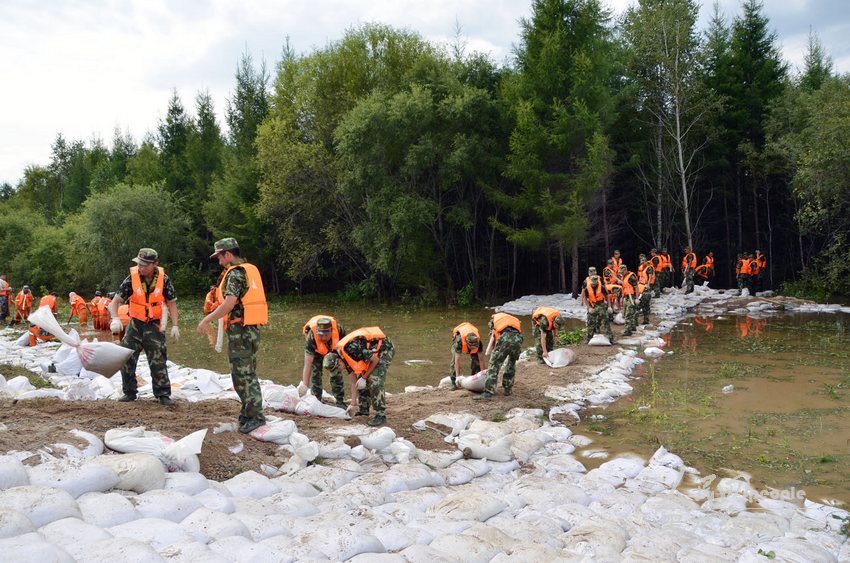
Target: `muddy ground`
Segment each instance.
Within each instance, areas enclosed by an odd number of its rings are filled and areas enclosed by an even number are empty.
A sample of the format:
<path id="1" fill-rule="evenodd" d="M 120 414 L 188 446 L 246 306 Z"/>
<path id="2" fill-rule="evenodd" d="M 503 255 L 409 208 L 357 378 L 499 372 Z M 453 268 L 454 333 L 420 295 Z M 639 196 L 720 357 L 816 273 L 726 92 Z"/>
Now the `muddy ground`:
<path id="1" fill-rule="evenodd" d="M 56 443 L 67 443 L 82 447 L 87 444 L 67 432 L 73 428 L 93 433 L 101 438 L 108 429 L 143 426 L 176 440 L 201 428 L 209 428 L 200 457 L 201 472 L 210 479 L 224 480 L 247 470 L 259 471 L 262 464 L 281 466 L 290 456 L 276 444 L 263 442 L 237 432 L 223 432 L 215 435 L 212 430 L 222 422 L 236 422 L 240 408 L 239 402 L 228 400 L 212 400 L 195 403 L 180 401 L 173 407 L 165 407 L 151 398 L 130 403 L 111 401 L 62 401 L 55 398 L 19 401 L 0 400 L 0 421 L 6 428 L 0 432 L 0 453 L 14 450 L 35 452 Z M 553 369 L 533 361 L 518 362 L 513 396 L 504 397 L 500 386 L 491 402 L 473 401 L 474 394 L 465 390 L 439 390 L 395 394 L 388 397 L 387 423 L 397 434 L 409 440 L 419 448 L 441 450 L 450 448 L 443 440 L 443 435 L 434 430 L 416 431 L 411 424 L 439 411 L 473 413 L 486 420 L 499 419 L 513 407 L 546 409 L 554 403 L 542 395 L 548 385 L 565 385 L 578 381 L 604 363 L 607 357 L 617 352 L 617 347 L 594 347 L 579 345 L 574 347 L 578 358 L 574 364 L 565 368 Z M 316 440 L 328 439 L 325 430 L 347 424 L 364 424 L 367 417 L 356 417 L 350 421 L 291 415 L 267 409 L 265 414 L 294 419 L 299 431 Z M 241 452 L 233 454 L 228 449 L 241 442 L 245 445 Z M 34 455 L 28 462 L 37 463 L 40 456 Z M 350 446 L 358 445 L 356 438 L 351 438 Z"/>

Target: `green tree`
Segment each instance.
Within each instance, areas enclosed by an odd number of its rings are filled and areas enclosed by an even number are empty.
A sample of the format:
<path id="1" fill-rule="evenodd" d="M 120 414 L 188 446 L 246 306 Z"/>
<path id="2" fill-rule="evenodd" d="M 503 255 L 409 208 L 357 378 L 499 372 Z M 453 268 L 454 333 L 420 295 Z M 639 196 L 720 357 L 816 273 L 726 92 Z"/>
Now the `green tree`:
<path id="1" fill-rule="evenodd" d="M 220 128 L 216 120 L 213 102 L 209 92 L 199 92 L 196 99 L 196 110 L 195 127 L 192 129 L 187 148 L 187 156 L 192 178 L 192 189 L 187 198 L 190 211 L 196 228 L 199 232 L 204 226 L 202 214 L 202 206 L 207 199 L 210 187 L 214 179 L 222 173 L 224 143 Z"/>
<path id="2" fill-rule="evenodd" d="M 808 41 L 807 50 L 804 60 L 804 67 L 802 75 L 800 79 L 800 87 L 811 92 L 819 89 L 828 78 L 832 75 L 833 67 L 833 63 L 831 59 L 825 51 L 818 37 L 814 33 L 810 32 Z"/>
<path id="3" fill-rule="evenodd" d="M 193 125 L 186 111 L 175 88 L 169 101 L 166 117 L 159 123 L 157 140 L 161 165 L 165 176 L 165 185 L 168 190 L 176 194 L 181 198 L 185 198 L 191 190 L 191 175 L 189 167 L 188 150 L 189 140 L 192 134 Z M 186 201 L 184 205 L 189 208 L 190 202 Z"/>
<path id="4" fill-rule="evenodd" d="M 146 139 L 132 157 L 129 158 L 125 167 L 125 183 L 132 185 L 152 185 L 164 183 L 165 177 L 160 158 L 153 141 Z"/>

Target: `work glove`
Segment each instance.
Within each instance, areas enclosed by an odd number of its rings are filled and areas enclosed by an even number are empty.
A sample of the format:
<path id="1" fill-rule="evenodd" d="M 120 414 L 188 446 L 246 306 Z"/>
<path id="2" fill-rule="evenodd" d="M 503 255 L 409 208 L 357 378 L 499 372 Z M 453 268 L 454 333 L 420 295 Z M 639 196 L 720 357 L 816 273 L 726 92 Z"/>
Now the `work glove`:
<path id="1" fill-rule="evenodd" d="M 303 381 L 298 384 L 297 389 L 300 398 L 306 395 L 309 390 L 309 388 Z"/>
<path id="2" fill-rule="evenodd" d="M 113 334 L 118 334 L 121 332 L 122 328 L 122 324 L 119 318 L 118 319 L 117 317 L 112 319 L 110 325 L 110 329 Z"/>
<path id="3" fill-rule="evenodd" d="M 172 326 L 171 332 L 170 332 L 172 339 L 176 341 L 179 340 L 180 336 L 180 331 L 178 326 Z"/>
<path id="4" fill-rule="evenodd" d="M 366 389 L 366 383 L 367 385 L 366 379 L 362 377 L 358 377 L 356 384 L 358 390 L 362 390 Z"/>
<path id="5" fill-rule="evenodd" d="M 356 413 L 358 409 L 358 405 L 349 405 L 346 410 L 347 415 L 348 415 L 353 417 Z"/>

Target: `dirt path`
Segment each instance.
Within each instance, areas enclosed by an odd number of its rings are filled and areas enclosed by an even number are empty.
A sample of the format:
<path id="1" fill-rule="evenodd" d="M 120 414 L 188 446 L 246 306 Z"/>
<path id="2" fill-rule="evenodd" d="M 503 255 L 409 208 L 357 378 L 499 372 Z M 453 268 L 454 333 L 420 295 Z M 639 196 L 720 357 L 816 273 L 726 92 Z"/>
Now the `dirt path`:
<path id="1" fill-rule="evenodd" d="M 165 407 L 150 399 L 127 403 L 112 401 L 62 401 L 54 398 L 22 401 L 0 400 L 0 421 L 7 429 L 0 432 L 0 453 L 14 450 L 34 452 L 57 443 L 69 443 L 82 447 L 86 444 L 67 432 L 73 428 L 93 433 L 101 438 L 108 429 L 142 426 L 176 439 L 203 428 L 209 428 L 200 457 L 202 473 L 213 480 L 224 480 L 247 470 L 259 471 L 261 464 L 280 466 L 290 457 L 275 444 L 262 442 L 235 432 L 213 434 L 212 430 L 222 422 L 235 422 L 239 413 L 239 402 L 226 400 L 214 400 L 192 403 L 180 401 L 173 407 Z M 535 362 L 518 362 L 513 396 L 503 397 L 501 387 L 491 402 L 473 401 L 473 392 L 440 390 L 395 394 L 388 398 L 388 423 L 398 435 L 406 438 L 420 448 L 436 450 L 449 448 L 438 431 L 430 430 L 420 432 L 413 429 L 412 424 L 436 412 L 469 412 L 487 420 L 497 418 L 514 407 L 547 409 L 553 402 L 542 395 L 548 385 L 565 385 L 578 381 L 604 363 L 607 357 L 617 352 L 617 347 L 592 347 L 581 345 L 574 347 L 578 360 L 567 368 L 553 369 Z M 296 416 L 267 409 L 266 414 L 294 420 L 299 430 L 314 440 L 326 440 L 325 429 L 353 423 L 363 424 L 367 418 L 355 417 L 352 421 Z M 245 445 L 241 452 L 234 454 L 227 449 L 241 442 Z M 37 463 L 40 456 L 34 456 L 29 462 Z"/>

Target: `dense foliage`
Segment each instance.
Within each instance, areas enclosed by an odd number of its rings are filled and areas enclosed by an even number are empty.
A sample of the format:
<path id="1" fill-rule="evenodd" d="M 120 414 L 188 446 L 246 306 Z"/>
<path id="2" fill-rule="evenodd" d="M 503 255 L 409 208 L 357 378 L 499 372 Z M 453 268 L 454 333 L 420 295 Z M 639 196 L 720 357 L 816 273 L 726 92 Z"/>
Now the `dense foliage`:
<path id="1" fill-rule="evenodd" d="M 14 284 L 64 292 L 114 288 L 139 246 L 156 247 L 180 291 L 200 291 L 218 271 L 207 258 L 213 240 L 233 235 L 262 272 L 271 291 L 336 292 L 344 299 L 399 297 L 469 303 L 499 295 L 576 289 L 586 265 L 601 265 L 616 247 L 633 266 L 639 253 L 666 246 L 677 256 L 685 244 L 717 256 L 718 285 L 731 285 L 735 254 L 760 249 L 769 256 L 771 283 L 792 282 L 796 291 L 850 294 L 850 263 L 845 248 L 850 238 L 850 78 L 837 76 L 816 37 L 810 39 L 804 69 L 796 76 L 779 57 L 776 40 L 757 0 L 743 0 L 742 14 L 730 23 L 718 12 L 705 30 L 697 29 L 695 0 L 639 0 L 615 22 L 599 0 L 533 0 L 531 16 L 523 22 L 512 62 L 502 68 L 481 53 L 467 53 L 460 38 L 447 47 L 428 42 L 415 33 L 377 24 L 360 25 L 323 47 L 299 55 L 286 43 L 273 74 L 243 52 L 221 127 L 208 92 L 200 91 L 190 112 L 174 90 L 160 126 L 140 143 L 118 131 L 109 146 L 99 139 L 87 143 L 56 136 L 49 164 L 28 167 L 16 186 L 0 186 L 0 267 Z"/>

